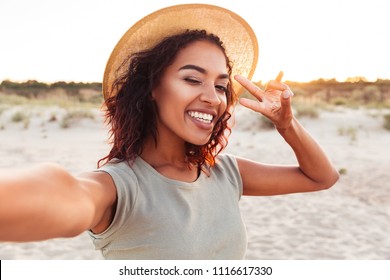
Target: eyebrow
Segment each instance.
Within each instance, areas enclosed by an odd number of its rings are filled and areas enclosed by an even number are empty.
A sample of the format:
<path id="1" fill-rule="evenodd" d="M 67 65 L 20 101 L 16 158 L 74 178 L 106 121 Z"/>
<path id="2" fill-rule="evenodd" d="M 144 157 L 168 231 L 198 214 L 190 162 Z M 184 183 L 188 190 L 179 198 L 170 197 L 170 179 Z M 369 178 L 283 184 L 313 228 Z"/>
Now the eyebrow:
<path id="1" fill-rule="evenodd" d="M 189 65 L 185 65 L 178 69 L 181 70 L 195 70 L 203 74 L 206 74 L 207 72 L 207 70 L 199 66 L 191 64 L 187 64 Z M 227 74 L 221 74 L 217 77 L 220 79 L 229 79 L 229 75 Z"/>

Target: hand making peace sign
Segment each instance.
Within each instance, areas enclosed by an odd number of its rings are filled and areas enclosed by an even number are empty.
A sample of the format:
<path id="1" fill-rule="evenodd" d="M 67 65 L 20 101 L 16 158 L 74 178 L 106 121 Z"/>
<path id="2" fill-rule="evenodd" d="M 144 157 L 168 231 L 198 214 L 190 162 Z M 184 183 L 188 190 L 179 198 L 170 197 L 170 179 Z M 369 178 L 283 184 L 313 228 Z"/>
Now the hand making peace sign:
<path id="1" fill-rule="evenodd" d="M 282 130 L 286 129 L 290 126 L 293 116 L 291 105 L 291 98 L 293 94 L 289 87 L 285 84 L 281 82 L 284 73 L 281 70 L 276 79 L 268 82 L 264 91 L 262 90 L 246 78 L 240 75 L 236 75 L 235 79 L 255 97 L 256 97 L 257 101 L 246 98 L 240 98 L 240 104 L 246 107 L 262 114 L 272 121 L 277 129 Z"/>

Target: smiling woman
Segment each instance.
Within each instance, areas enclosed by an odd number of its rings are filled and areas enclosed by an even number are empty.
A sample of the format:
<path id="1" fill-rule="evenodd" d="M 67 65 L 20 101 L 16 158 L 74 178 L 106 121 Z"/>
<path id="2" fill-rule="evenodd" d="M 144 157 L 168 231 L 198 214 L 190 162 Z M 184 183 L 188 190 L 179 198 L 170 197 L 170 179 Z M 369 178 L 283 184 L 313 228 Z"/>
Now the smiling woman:
<path id="1" fill-rule="evenodd" d="M 239 201 L 242 195 L 275 195 L 323 190 L 333 186 L 339 175 L 321 148 L 294 116 L 291 107 L 292 91 L 282 81 L 282 72 L 262 90 L 249 81 L 257 64 L 257 42 L 252 30 L 244 20 L 233 12 L 216 6 L 191 4 L 175 6 L 160 10 L 146 17 L 130 28 L 116 46 L 107 64 L 103 84 L 104 101 L 107 122 L 110 127 L 112 148 L 108 155 L 99 161 L 99 169 L 74 176 L 57 165 L 48 164 L 32 167 L 26 170 L 2 171 L 0 175 L 0 196 L 2 200 L 0 207 L 0 240 L 26 241 L 73 236 L 88 230 L 96 248 L 108 259 L 244 259 L 248 239 L 239 208 Z M 296 166 L 267 165 L 224 153 L 230 130 L 228 121 L 240 93 L 244 88 L 254 96 L 256 100 L 240 99 L 242 105 L 269 118 L 287 143 L 294 151 L 298 162 Z M 274 102 L 268 103 L 271 94 Z"/>
<path id="2" fill-rule="evenodd" d="M 168 37 L 149 50 L 138 53 L 132 53 L 129 65 L 122 65 L 128 69 L 125 75 L 119 76 L 114 82 L 113 93 L 108 92 L 105 96 L 110 96 L 106 101 L 108 122 L 112 123 L 113 147 L 111 153 L 104 159 L 111 160 L 115 158 L 120 159 L 132 160 L 144 151 L 152 151 L 158 136 L 160 136 L 159 142 L 164 143 L 177 149 L 179 147 L 173 137 L 168 141 L 164 141 L 175 134 L 181 143 L 184 138 L 187 142 L 185 150 L 187 160 L 192 163 L 201 165 L 206 162 L 213 164 L 215 156 L 215 149 L 222 149 L 227 141 L 224 131 L 227 127 L 227 121 L 230 117 L 230 109 L 237 99 L 231 88 L 230 74 L 232 69 L 221 42 L 219 38 L 204 31 L 192 30 Z M 126 154 L 122 154 L 118 146 L 123 145 L 117 139 L 123 140 L 123 134 L 127 139 L 127 145 Z M 138 103 L 138 107 L 144 106 L 147 113 L 140 116 L 138 111 L 127 109 Z M 212 121 L 208 123 L 200 120 L 200 114 L 212 115 Z M 141 133 L 126 134 L 121 130 L 129 127 L 133 130 Z M 129 124 L 125 126 L 120 123 L 124 119 L 128 119 Z M 146 140 L 152 135 L 153 141 Z M 172 101 L 178 106 L 172 107 Z M 144 79 L 150 77 L 149 81 Z M 148 149 L 143 148 L 148 145 Z"/>

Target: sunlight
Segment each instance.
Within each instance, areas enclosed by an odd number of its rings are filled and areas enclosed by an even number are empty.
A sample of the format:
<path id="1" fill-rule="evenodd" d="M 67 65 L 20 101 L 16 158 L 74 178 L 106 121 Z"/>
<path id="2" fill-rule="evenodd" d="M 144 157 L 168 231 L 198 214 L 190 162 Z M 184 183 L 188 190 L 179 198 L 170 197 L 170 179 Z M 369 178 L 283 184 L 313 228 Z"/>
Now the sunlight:
<path id="1" fill-rule="evenodd" d="M 387 12 L 390 8 L 390 2 L 377 0 L 357 0 L 353 2 L 336 0 L 318 1 L 297 0 L 293 1 L 281 0 L 252 2 L 248 0 L 234 1 L 212 0 L 208 1 L 197 1 L 222 6 L 228 8 L 245 18 L 257 34 L 260 49 L 258 65 L 253 80 L 268 80 L 274 78 L 281 69 L 285 72 L 284 80 L 309 81 L 321 78 L 343 81 L 349 77 L 364 76 L 367 80 L 390 79 L 390 72 L 388 68 L 390 64 L 388 29 L 390 22 Z M 194 1 L 165 0 L 155 1 L 151 4 L 134 5 L 126 0 L 117 0 L 115 6 L 102 1 L 54 1 L 37 0 L 32 3 L 26 0 L 15 1 L 5 0 L 0 2 L 2 34 L 2 43 L 0 47 L 0 80 L 10 79 L 20 81 L 32 79 L 51 82 L 60 80 L 94 82 L 101 81 L 107 59 L 113 47 L 129 26 L 146 14 L 159 8 L 180 3 L 189 3 Z"/>

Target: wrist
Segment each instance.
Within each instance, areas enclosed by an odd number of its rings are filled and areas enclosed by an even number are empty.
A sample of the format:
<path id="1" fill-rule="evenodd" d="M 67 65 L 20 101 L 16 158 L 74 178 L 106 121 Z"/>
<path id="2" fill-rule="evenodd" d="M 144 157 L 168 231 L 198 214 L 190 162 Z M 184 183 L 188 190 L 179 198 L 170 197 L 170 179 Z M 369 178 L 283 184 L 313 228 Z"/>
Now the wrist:
<path id="1" fill-rule="evenodd" d="M 297 120 L 296 121 L 295 117 L 292 117 L 290 122 L 286 125 L 280 127 L 275 125 L 275 127 L 279 133 L 283 135 L 284 134 L 288 131 L 293 130 L 296 122 Z"/>

